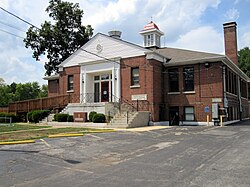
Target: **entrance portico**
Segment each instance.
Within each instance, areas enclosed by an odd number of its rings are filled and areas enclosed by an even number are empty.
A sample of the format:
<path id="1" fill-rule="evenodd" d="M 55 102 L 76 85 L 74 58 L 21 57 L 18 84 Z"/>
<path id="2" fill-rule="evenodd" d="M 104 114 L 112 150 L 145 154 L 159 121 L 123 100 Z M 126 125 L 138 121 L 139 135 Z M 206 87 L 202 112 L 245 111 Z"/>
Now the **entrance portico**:
<path id="1" fill-rule="evenodd" d="M 114 102 L 118 101 L 120 97 L 121 90 L 120 83 L 120 66 L 118 63 L 112 62 L 102 61 L 98 61 L 100 62 L 93 62 L 90 64 L 81 64 L 81 89 L 80 87 L 81 93 L 81 103 Z"/>

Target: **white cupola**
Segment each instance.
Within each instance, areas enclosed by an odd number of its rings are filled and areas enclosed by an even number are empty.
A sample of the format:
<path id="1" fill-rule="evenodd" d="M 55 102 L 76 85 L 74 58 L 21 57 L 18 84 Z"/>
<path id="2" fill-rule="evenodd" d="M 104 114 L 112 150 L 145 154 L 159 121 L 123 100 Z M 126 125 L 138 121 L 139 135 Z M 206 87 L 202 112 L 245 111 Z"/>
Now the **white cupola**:
<path id="1" fill-rule="evenodd" d="M 163 32 L 159 30 L 158 26 L 152 21 L 146 25 L 143 30 L 139 32 L 144 38 L 143 47 L 148 48 L 154 47 L 159 48 L 161 47 L 161 36 L 165 34 Z"/>

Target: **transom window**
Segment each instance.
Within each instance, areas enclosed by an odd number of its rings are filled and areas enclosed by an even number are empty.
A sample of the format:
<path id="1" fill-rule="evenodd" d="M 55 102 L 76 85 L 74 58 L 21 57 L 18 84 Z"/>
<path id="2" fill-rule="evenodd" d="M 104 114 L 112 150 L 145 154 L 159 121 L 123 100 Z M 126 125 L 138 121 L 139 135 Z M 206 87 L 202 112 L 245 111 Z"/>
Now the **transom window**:
<path id="1" fill-rule="evenodd" d="M 132 86 L 139 85 L 139 67 L 134 67 L 136 68 L 131 68 L 131 84 Z"/>
<path id="2" fill-rule="evenodd" d="M 183 69 L 184 85 L 184 91 L 194 91 L 194 68 L 192 67 L 186 67 Z"/>
<path id="3" fill-rule="evenodd" d="M 173 68 L 175 69 L 170 69 L 168 70 L 169 80 L 169 92 L 179 92 L 179 77 L 178 68 Z"/>

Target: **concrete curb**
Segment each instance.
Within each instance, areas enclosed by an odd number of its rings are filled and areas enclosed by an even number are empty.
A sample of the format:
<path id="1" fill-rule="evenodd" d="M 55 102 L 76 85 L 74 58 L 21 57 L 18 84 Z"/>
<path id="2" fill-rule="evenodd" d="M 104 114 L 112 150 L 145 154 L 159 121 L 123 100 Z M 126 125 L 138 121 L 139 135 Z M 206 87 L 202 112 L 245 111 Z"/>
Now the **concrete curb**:
<path id="1" fill-rule="evenodd" d="M 0 142 L 0 145 L 8 145 L 21 144 L 34 143 L 35 143 L 35 140 L 22 140 L 24 141 L 20 141 L 6 142 Z"/>
<path id="2" fill-rule="evenodd" d="M 77 133 L 73 134 L 61 134 L 49 135 L 48 138 L 52 138 L 65 137 L 70 137 L 83 136 L 83 134 Z"/>

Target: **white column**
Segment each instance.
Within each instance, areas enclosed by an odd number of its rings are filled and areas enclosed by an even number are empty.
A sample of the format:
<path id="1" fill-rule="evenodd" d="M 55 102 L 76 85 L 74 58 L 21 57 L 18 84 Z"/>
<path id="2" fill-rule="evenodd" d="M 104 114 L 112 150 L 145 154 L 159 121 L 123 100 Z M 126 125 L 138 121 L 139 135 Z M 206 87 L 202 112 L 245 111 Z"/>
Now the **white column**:
<path id="1" fill-rule="evenodd" d="M 112 70 L 112 95 L 110 95 L 110 97 L 112 100 L 113 103 L 115 98 L 115 97 L 112 96 L 116 96 L 116 90 L 115 92 L 116 84 L 116 79 L 115 81 L 116 73 L 115 65 Z"/>
<path id="2" fill-rule="evenodd" d="M 116 86 L 117 84 L 116 89 L 116 94 L 117 98 L 119 98 L 120 100 L 121 96 L 121 79 L 120 68 L 120 64 L 119 64 L 116 70 L 117 75 L 117 79 L 116 82 L 117 82 Z"/>

